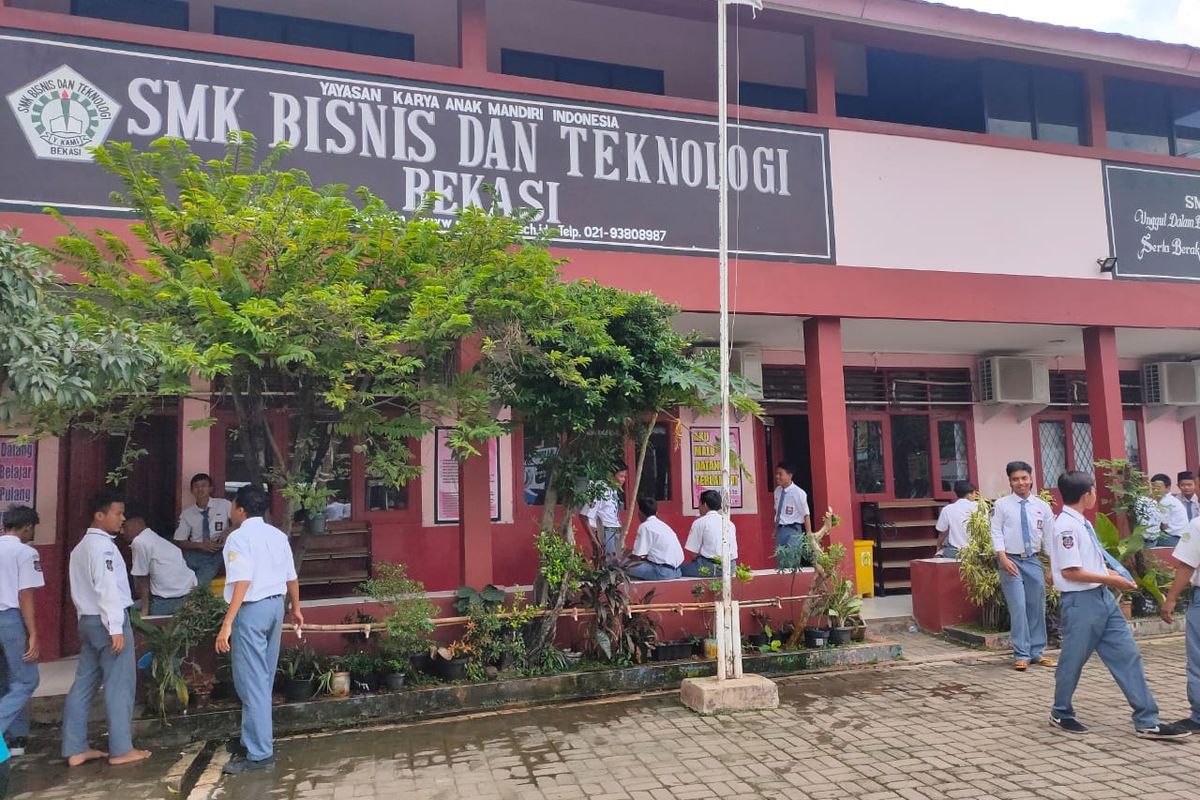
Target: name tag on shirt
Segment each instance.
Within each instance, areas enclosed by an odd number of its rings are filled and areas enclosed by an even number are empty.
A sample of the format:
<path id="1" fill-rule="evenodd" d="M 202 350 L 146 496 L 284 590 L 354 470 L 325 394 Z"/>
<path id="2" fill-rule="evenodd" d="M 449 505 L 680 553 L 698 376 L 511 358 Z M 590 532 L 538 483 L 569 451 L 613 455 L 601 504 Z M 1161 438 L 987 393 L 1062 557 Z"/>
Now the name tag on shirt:
<path id="1" fill-rule="evenodd" d="M 790 506 L 785 506 L 784 511 L 785 515 L 791 515 L 795 513 L 795 507 L 788 505 Z"/>

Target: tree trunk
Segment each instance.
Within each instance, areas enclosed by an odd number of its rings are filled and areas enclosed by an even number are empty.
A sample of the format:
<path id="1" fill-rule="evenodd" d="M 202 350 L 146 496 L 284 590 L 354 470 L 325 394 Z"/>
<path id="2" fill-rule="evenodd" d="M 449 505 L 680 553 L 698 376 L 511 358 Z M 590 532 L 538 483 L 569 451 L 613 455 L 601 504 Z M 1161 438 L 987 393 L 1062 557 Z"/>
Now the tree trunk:
<path id="1" fill-rule="evenodd" d="M 640 487 L 643 475 L 644 465 L 649 445 L 653 432 L 655 419 L 652 418 L 646 422 L 646 430 L 638 444 L 637 463 L 632 489 L 633 504 L 636 505 L 639 495 Z M 634 517 L 633 509 L 629 509 L 623 533 L 623 541 L 627 539 Z"/>

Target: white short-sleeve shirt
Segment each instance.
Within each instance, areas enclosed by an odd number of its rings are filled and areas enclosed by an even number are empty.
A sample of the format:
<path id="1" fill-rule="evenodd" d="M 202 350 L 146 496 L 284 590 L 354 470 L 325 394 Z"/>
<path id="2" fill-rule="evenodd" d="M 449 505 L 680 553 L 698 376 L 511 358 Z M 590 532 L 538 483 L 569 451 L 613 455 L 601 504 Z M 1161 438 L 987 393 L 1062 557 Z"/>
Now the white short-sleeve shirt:
<path id="1" fill-rule="evenodd" d="M 977 508 L 978 503 L 964 498 L 959 498 L 954 502 L 942 508 L 935 527 L 940 534 L 948 532 L 947 543 L 954 548 L 961 549 L 966 547 L 968 543 L 968 521 Z"/>
<path id="2" fill-rule="evenodd" d="M 810 515 L 808 500 L 805 491 L 793 482 L 786 487 L 776 486 L 774 493 L 774 510 L 778 510 L 776 525 L 789 525 L 802 523 L 805 517 Z"/>
<path id="3" fill-rule="evenodd" d="M 19 608 L 19 592 L 23 590 L 44 587 L 44 580 L 38 552 L 32 547 L 24 543 L 15 534 L 0 535 L 0 611 Z"/>
<path id="4" fill-rule="evenodd" d="M 710 559 L 720 558 L 722 550 L 722 515 L 717 511 L 710 510 L 692 524 L 685 546 L 686 550 Z M 738 556 L 736 529 L 731 519 L 729 523 L 730 554 L 735 560 Z"/>
<path id="5" fill-rule="evenodd" d="M 1014 494 L 999 497 L 993 508 L 991 530 L 994 551 L 1020 555 L 1024 552 L 1024 546 L 1021 522 L 1021 498 Z M 1044 539 L 1055 519 L 1050 506 L 1035 495 L 1031 494 L 1025 509 L 1029 524 L 1030 537 L 1033 553 L 1042 552 Z"/>
<path id="6" fill-rule="evenodd" d="M 674 531 L 665 523 L 656 516 L 651 516 L 639 525 L 631 555 L 642 557 L 651 562 L 672 567 L 677 567 L 684 562 L 684 552 Z"/>
<path id="7" fill-rule="evenodd" d="M 71 553 L 69 563 L 70 594 L 79 616 L 99 616 L 111 636 L 123 633 L 126 610 L 133 604 L 123 557 L 117 548 L 114 536 L 100 529 L 90 527 Z"/>
<path id="8" fill-rule="evenodd" d="M 588 519 L 590 523 L 598 529 L 609 528 L 620 528 L 620 496 L 616 488 L 606 484 L 602 493 L 596 501 L 585 507 L 581 513 Z"/>
<path id="9" fill-rule="evenodd" d="M 1172 553 L 1175 559 L 1195 569 L 1190 581 L 1193 586 L 1200 587 L 1200 517 L 1192 521 L 1182 534 Z"/>
<path id="10" fill-rule="evenodd" d="M 194 504 L 181 511 L 178 527 L 174 535 L 175 541 L 203 542 L 203 510 Z M 208 501 L 209 519 L 209 539 L 214 540 L 220 539 L 229 533 L 232 503 L 228 499 L 212 497 Z"/>
<path id="11" fill-rule="evenodd" d="M 223 555 L 226 572 L 224 594 L 226 602 L 231 602 L 233 595 L 233 584 L 248 581 L 250 585 L 243 602 L 253 602 L 285 593 L 287 582 L 297 578 L 290 543 L 286 534 L 257 516 L 246 520 L 227 537 L 223 549 Z"/>
<path id="12" fill-rule="evenodd" d="M 1160 521 L 1165 524 L 1165 534 L 1172 536 L 1181 536 L 1188 526 L 1187 510 L 1180 499 L 1174 494 L 1165 494 L 1159 502 L 1159 511 Z"/>
<path id="13" fill-rule="evenodd" d="M 135 577 L 149 577 L 151 594 L 156 597 L 170 599 L 182 597 L 190 592 L 198 583 L 194 573 L 187 565 L 179 547 L 164 539 L 151 529 L 146 527 L 131 543 L 132 559 L 131 575 Z"/>
<path id="14" fill-rule="evenodd" d="M 1108 569 L 1103 553 L 1098 548 L 1096 542 L 1088 528 L 1088 523 L 1080 513 L 1069 507 L 1064 507 L 1063 512 L 1055 519 L 1053 533 L 1047 537 L 1047 550 L 1051 563 L 1054 587 L 1062 592 L 1083 591 L 1099 588 L 1100 583 L 1071 581 L 1063 576 L 1062 570 L 1073 567 L 1079 567 L 1088 572 L 1106 574 Z"/>

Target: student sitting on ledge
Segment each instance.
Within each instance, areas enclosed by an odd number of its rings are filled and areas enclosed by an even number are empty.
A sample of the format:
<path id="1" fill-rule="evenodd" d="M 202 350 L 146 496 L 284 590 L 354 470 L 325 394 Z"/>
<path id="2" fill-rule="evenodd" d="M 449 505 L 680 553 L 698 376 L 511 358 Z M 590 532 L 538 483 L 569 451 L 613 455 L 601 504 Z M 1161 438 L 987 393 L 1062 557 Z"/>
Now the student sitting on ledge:
<path id="1" fill-rule="evenodd" d="M 679 566 L 684 562 L 684 552 L 674 531 L 656 516 L 657 502 L 653 497 L 640 497 L 637 502 L 639 515 L 642 521 L 638 528 L 632 550 L 632 555 L 635 560 L 627 569 L 631 577 L 640 580 L 667 580 L 681 577 Z"/>

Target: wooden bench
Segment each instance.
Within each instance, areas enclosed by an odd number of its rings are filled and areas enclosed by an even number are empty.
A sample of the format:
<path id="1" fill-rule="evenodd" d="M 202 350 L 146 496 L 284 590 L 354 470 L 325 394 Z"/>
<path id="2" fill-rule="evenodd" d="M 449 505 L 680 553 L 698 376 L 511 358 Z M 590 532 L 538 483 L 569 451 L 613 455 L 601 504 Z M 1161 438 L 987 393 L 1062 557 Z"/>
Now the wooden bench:
<path id="1" fill-rule="evenodd" d="M 357 586 L 371 577 L 372 560 L 371 539 L 371 523 L 358 521 L 329 522 L 324 533 L 306 536 L 306 548 L 302 558 L 299 573 L 299 582 L 305 596 L 329 596 L 352 593 Z"/>

